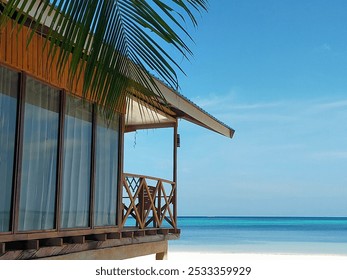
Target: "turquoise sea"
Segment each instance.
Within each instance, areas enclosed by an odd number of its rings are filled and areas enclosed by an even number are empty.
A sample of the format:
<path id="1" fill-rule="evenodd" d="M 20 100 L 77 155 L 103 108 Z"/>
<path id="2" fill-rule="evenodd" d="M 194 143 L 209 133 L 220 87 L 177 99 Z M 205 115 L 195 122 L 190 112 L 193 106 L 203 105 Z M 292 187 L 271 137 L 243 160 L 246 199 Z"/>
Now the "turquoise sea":
<path id="1" fill-rule="evenodd" d="M 170 251 L 214 252 L 237 253 L 267 253 L 290 254 L 322 254 L 347 255 L 347 218 L 321 218 L 291 217 L 178 217 L 178 225 L 181 230 L 181 236 L 180 240 L 170 241 Z"/>

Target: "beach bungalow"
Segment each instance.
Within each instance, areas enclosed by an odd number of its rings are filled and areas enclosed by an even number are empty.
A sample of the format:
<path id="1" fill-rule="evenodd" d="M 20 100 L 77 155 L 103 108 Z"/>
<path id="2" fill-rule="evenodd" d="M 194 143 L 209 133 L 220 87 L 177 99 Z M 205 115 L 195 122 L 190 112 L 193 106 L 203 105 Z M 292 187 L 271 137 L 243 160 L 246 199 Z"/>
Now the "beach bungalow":
<path id="1" fill-rule="evenodd" d="M 28 48 L 26 42 L 29 27 L 25 25 L 18 34 L 11 20 L 0 32 L 0 259 L 123 259 L 155 253 L 157 259 L 166 259 L 168 240 L 179 239 L 180 230 L 177 224 L 177 172 L 178 120 L 183 119 L 231 138 L 234 131 L 189 100 L 160 81 L 156 82 L 168 104 L 159 98 L 150 105 L 140 92 L 129 92 L 124 106 L 115 113 L 111 120 L 103 114 L 99 104 L 95 104 L 86 98 L 82 99 L 82 87 L 79 82 L 72 86 L 68 84 L 67 74 L 59 78 L 54 67 L 49 68 L 47 51 L 42 52 L 43 34 L 35 34 Z M 123 170 L 124 148 L 124 133 L 143 129 L 168 128 L 172 128 L 173 178 L 157 178 L 146 175 L 128 174 Z"/>

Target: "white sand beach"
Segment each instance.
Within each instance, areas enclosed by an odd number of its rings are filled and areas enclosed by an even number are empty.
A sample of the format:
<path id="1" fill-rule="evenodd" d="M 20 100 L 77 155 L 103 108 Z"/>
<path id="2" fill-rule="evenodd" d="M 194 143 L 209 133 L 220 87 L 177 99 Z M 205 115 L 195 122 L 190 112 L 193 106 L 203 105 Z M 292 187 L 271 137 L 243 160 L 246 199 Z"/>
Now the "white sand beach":
<path id="1" fill-rule="evenodd" d="M 315 254 L 310 255 L 308 254 L 284 254 L 262 253 L 232 253 L 200 252 L 176 252 L 178 251 L 170 252 L 169 250 L 168 257 L 168 261 L 177 261 L 182 262 L 186 261 L 190 262 L 201 261 L 222 261 L 220 262 L 229 261 L 250 261 L 254 262 L 259 261 L 275 261 L 273 260 L 282 261 L 345 261 L 347 265 L 347 255 L 337 255 Z M 138 257 L 133 259 L 141 260 L 152 260 L 156 258 L 153 254 L 148 256 Z"/>
<path id="2" fill-rule="evenodd" d="M 203 252 L 205 253 L 189 252 L 169 252 L 168 257 L 169 260 L 222 260 L 220 261 L 227 260 L 235 260 L 244 261 L 251 260 L 255 261 L 260 260 L 264 261 L 265 260 L 308 260 L 306 259 L 313 260 L 323 260 L 321 259 L 327 260 L 327 259 L 331 260 L 335 260 L 339 259 L 347 261 L 347 256 L 337 255 L 323 255 L 318 254 L 314 255 L 289 254 L 277 254 L 255 253 L 209 253 Z"/>

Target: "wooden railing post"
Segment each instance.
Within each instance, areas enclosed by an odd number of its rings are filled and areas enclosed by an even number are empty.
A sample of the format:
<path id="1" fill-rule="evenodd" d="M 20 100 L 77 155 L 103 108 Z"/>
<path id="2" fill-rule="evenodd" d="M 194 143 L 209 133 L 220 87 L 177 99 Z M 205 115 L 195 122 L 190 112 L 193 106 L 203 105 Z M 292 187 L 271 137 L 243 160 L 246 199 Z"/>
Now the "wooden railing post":
<path id="1" fill-rule="evenodd" d="M 162 185 L 158 185 L 158 201 L 157 210 L 157 214 L 159 221 L 159 225 L 160 227 L 160 222 L 162 219 L 161 209 L 162 205 L 161 206 L 162 193 L 162 189 L 163 185 L 161 184 Z"/>
<path id="2" fill-rule="evenodd" d="M 145 180 L 142 176 L 140 179 L 140 184 L 139 189 L 140 187 L 139 198 L 139 206 L 140 210 L 139 211 L 140 214 L 139 221 L 140 226 L 141 228 L 144 223 L 144 191 L 143 185 L 145 181 Z"/>

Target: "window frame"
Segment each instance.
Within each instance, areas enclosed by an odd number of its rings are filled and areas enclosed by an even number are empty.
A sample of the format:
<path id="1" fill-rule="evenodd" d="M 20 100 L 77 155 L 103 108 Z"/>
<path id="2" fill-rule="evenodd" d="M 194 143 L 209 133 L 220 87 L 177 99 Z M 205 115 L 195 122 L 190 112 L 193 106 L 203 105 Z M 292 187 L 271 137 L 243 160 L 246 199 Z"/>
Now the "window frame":
<path id="1" fill-rule="evenodd" d="M 97 104 L 90 102 L 92 109 L 92 121 L 91 158 L 89 216 L 89 226 L 81 228 L 61 228 L 62 187 L 63 175 L 64 149 L 64 126 L 65 120 L 66 98 L 67 94 L 84 99 L 80 96 L 69 93 L 67 93 L 65 89 L 59 88 L 35 76 L 19 70 L 2 63 L 0 63 L 0 67 L 8 69 L 17 73 L 18 77 L 17 96 L 17 104 L 15 138 L 14 160 L 12 190 L 12 196 L 10 218 L 10 231 L 0 232 L 0 242 L 7 242 L 19 240 L 28 240 L 34 238 L 48 238 L 74 236 L 90 234 L 96 234 L 108 232 L 119 232 L 121 223 L 121 206 L 122 200 L 121 193 L 121 185 L 123 173 L 123 163 L 124 153 L 123 148 L 125 124 L 124 114 L 116 112 L 118 120 L 118 156 L 117 160 L 118 164 L 117 169 L 118 173 L 117 184 L 116 220 L 115 225 L 99 226 L 94 226 L 94 219 L 96 156 Z M 19 217 L 19 208 L 21 184 L 21 169 L 23 157 L 24 115 L 26 88 L 26 79 L 28 77 L 59 91 L 59 120 L 58 133 L 56 187 L 55 200 L 54 229 L 22 231 L 18 229 Z"/>
<path id="2" fill-rule="evenodd" d="M 57 92 L 58 96 L 57 109 L 58 117 L 57 119 L 58 123 L 58 127 L 56 143 L 57 144 L 55 154 L 56 161 L 55 180 L 55 190 L 54 207 L 53 223 L 52 221 L 53 227 L 49 229 L 37 229 L 29 230 L 19 229 L 20 213 L 20 199 L 22 188 L 21 184 L 22 182 L 22 172 L 18 172 L 21 174 L 17 174 L 20 176 L 18 183 L 18 202 L 16 210 L 17 212 L 16 228 L 16 232 L 25 233 L 31 232 L 54 231 L 57 229 L 57 217 L 60 215 L 57 211 L 58 200 L 57 196 L 60 195 L 59 186 L 60 185 L 59 178 L 61 177 L 60 170 L 59 166 L 62 159 L 61 150 L 61 111 L 62 95 L 62 91 L 58 88 L 50 85 L 36 78 L 29 75 L 23 74 L 23 79 L 22 100 L 21 115 L 22 113 L 21 126 L 21 156 L 19 164 L 19 170 L 22 171 L 23 167 L 23 160 L 24 150 L 23 152 L 24 144 L 24 131 L 25 117 L 26 113 L 25 110 L 27 102 L 26 103 L 27 91 L 27 82 L 28 78 L 43 85 L 48 87 L 53 90 Z"/>
<path id="3" fill-rule="evenodd" d="M 21 73 L 17 71 L 19 70 L 12 68 L 14 67 L 5 66 L 0 63 L 0 67 L 4 68 L 17 74 L 17 84 L 16 111 L 15 134 L 14 139 L 15 139 L 13 155 L 12 179 L 11 199 L 9 217 L 9 230 L 7 231 L 2 231 L 0 232 L 0 236 L 4 235 L 13 234 L 14 232 L 15 209 L 14 204 L 15 199 L 16 195 L 17 182 L 17 166 L 19 151 L 18 143 L 19 141 L 19 133 L 18 129 L 19 125 L 20 95 L 21 79 Z"/>

